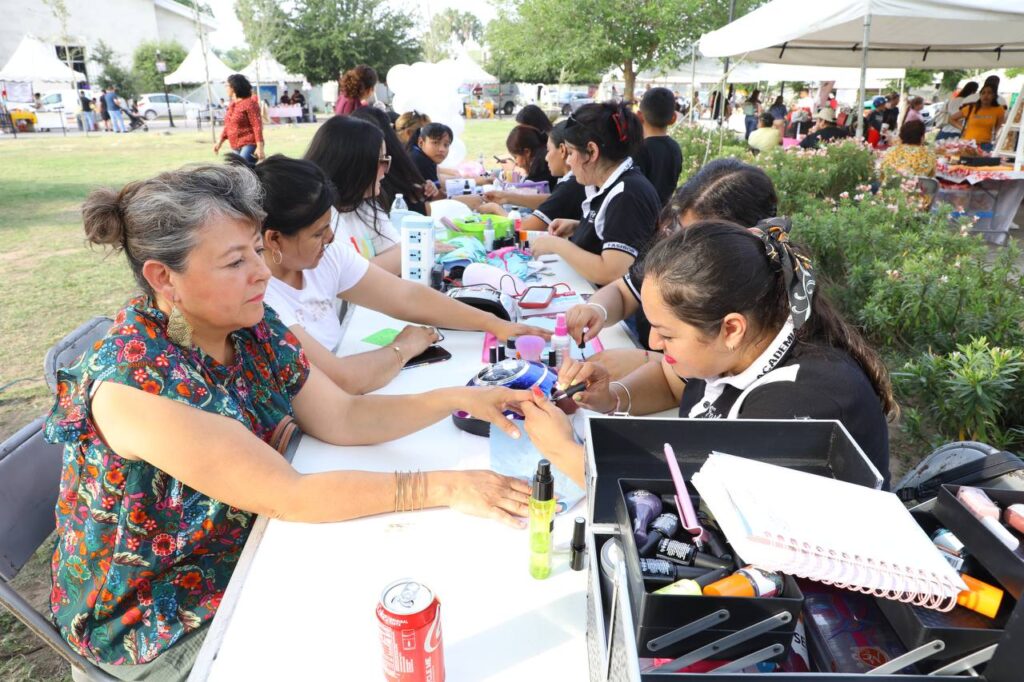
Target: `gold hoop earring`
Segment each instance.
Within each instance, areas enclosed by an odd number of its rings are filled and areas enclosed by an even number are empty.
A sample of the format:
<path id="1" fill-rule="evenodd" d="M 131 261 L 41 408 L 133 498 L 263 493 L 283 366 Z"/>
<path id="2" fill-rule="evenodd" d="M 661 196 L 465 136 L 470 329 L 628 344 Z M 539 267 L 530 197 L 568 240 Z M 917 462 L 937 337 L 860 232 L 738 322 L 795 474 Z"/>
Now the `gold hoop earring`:
<path id="1" fill-rule="evenodd" d="M 281 265 L 283 261 L 283 253 L 279 250 L 272 250 L 272 259 L 274 264 Z"/>
<path id="2" fill-rule="evenodd" d="M 177 306 L 173 306 L 167 322 L 167 337 L 173 343 L 183 348 L 187 349 L 192 347 L 192 337 L 193 329 L 191 325 Z"/>

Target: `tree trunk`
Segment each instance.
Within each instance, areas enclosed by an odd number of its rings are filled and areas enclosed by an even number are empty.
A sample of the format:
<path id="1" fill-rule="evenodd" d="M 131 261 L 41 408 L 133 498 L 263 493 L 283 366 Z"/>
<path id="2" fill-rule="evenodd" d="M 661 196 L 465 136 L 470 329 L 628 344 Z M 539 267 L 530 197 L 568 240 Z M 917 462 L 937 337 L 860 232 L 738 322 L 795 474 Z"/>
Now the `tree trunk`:
<path id="1" fill-rule="evenodd" d="M 633 60 L 628 60 L 622 65 L 624 85 L 622 98 L 624 102 L 628 102 L 634 100 L 634 94 L 636 75 L 634 68 L 634 64 Z"/>

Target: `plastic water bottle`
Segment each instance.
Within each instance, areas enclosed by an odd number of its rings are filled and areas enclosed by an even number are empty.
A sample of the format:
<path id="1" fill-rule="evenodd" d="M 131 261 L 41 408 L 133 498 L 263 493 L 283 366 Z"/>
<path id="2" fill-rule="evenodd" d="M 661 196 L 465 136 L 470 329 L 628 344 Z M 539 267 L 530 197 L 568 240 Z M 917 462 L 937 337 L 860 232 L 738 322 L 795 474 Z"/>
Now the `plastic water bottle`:
<path id="1" fill-rule="evenodd" d="M 401 219 L 408 213 L 409 209 L 402 193 L 396 193 L 389 216 L 393 225 L 397 229 L 401 229 Z"/>
<path id="2" fill-rule="evenodd" d="M 557 367 L 561 367 L 565 359 L 570 356 L 571 340 L 568 334 L 566 318 L 564 313 L 558 313 L 556 317 L 556 322 L 555 331 L 551 338 L 550 343 L 551 348 L 555 351 L 555 359 Z"/>

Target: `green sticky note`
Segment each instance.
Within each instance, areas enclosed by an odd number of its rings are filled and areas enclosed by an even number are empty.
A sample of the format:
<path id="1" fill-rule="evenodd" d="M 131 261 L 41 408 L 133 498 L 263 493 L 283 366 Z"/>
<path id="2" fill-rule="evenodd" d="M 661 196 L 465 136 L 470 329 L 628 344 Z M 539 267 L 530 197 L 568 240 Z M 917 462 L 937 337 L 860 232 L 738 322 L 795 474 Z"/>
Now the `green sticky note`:
<path id="1" fill-rule="evenodd" d="M 368 336 L 362 340 L 363 342 L 383 347 L 393 343 L 400 332 L 397 330 L 389 328 L 384 328 Z"/>

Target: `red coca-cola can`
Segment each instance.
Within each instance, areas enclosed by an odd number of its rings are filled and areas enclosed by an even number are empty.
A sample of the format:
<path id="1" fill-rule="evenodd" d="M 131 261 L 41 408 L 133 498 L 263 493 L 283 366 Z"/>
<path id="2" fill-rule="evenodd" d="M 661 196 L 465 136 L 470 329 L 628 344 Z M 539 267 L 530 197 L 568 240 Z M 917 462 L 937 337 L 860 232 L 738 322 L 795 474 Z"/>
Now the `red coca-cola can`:
<path id="1" fill-rule="evenodd" d="M 445 676 L 439 602 L 431 589 L 411 579 L 402 579 L 389 584 L 382 592 L 376 610 L 382 653 L 384 676 L 390 682 L 444 682 Z"/>

